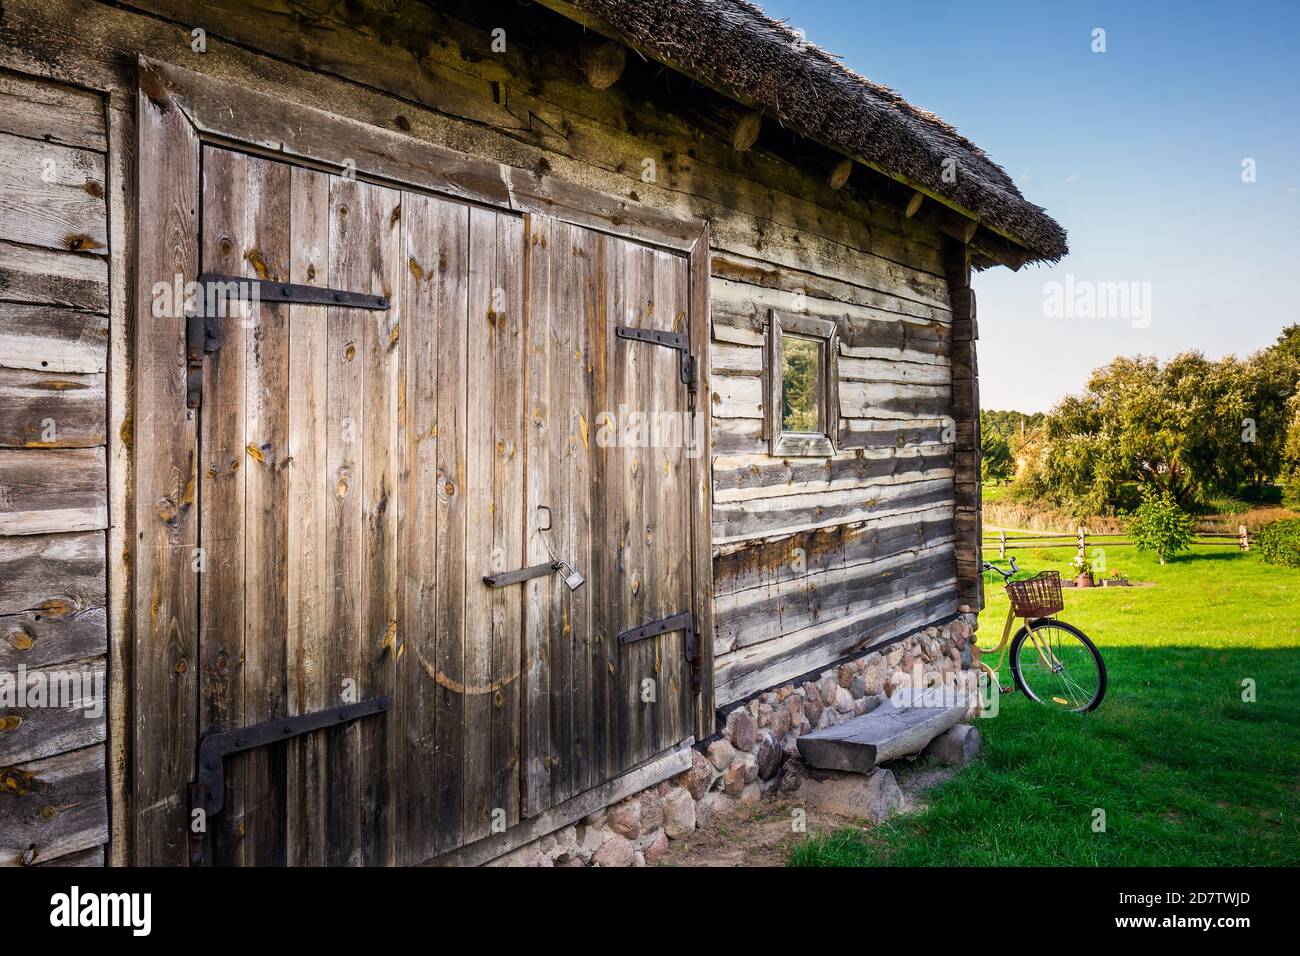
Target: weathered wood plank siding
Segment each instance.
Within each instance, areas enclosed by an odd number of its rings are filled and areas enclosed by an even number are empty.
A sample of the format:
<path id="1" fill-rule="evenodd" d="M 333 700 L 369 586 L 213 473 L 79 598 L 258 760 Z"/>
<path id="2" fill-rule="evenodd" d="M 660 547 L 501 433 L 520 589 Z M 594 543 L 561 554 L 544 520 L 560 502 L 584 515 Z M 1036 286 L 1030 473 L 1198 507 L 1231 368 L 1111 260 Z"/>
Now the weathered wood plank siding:
<path id="1" fill-rule="evenodd" d="M 106 529 L 108 525 L 106 438 L 109 291 L 105 99 L 100 95 L 17 73 L 0 72 L 0 678 L 9 694 L 25 689 L 26 698 L 0 704 L 0 865 L 36 865 L 46 862 L 100 865 L 107 836 L 106 719 Z"/>
<path id="2" fill-rule="evenodd" d="M 752 263 L 723 250 L 713 258 L 713 524 L 715 596 L 713 645 L 718 705 L 723 705 L 954 612 L 957 602 L 954 523 L 955 433 L 952 423 L 952 313 L 931 259 L 901 282 L 895 270 L 863 268 L 858 274 L 863 285 L 770 263 Z M 777 459 L 768 454 L 763 408 L 769 359 L 763 332 L 769 310 L 801 307 L 804 314 L 836 321 L 840 330 L 836 395 L 840 414 L 835 454 L 827 457 Z"/>

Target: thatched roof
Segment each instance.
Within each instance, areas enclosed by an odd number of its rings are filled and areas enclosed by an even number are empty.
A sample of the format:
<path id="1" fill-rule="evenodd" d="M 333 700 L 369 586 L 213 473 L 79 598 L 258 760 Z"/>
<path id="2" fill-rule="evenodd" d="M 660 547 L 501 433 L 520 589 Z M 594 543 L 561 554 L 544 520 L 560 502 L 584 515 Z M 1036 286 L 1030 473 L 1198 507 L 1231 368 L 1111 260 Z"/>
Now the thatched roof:
<path id="1" fill-rule="evenodd" d="M 570 0 L 546 5 L 561 9 L 569 7 L 607 26 L 640 51 L 679 70 L 739 102 L 759 107 L 797 132 L 944 199 L 973 214 L 984 225 L 1016 240 L 1030 251 L 1030 259 L 1057 261 L 1068 252 L 1065 230 L 1040 208 L 1025 199 L 1006 172 L 945 121 L 904 101 L 896 92 L 867 80 L 745 0 Z M 944 177 L 945 160 L 956 176 Z"/>

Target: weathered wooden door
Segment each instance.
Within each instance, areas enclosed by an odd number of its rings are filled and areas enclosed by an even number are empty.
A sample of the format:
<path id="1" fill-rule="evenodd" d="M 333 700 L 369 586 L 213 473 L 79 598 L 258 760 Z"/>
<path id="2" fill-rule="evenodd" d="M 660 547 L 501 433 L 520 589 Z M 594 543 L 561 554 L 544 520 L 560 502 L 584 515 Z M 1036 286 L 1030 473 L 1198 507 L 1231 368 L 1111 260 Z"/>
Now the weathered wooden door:
<path id="1" fill-rule="evenodd" d="M 494 809 L 507 825 L 518 820 L 520 595 L 483 589 L 478 570 L 487 555 L 518 564 L 523 554 L 522 218 L 316 172 L 215 147 L 203 148 L 201 271 L 383 296 L 388 308 L 368 310 L 267 302 L 219 319 L 220 347 L 206 358 L 200 414 L 200 735 L 380 697 L 391 698 L 390 711 L 227 757 L 225 807 L 210 833 L 212 858 L 219 862 L 415 862 L 488 833 Z"/>
<path id="2" fill-rule="evenodd" d="M 529 236 L 527 565 L 559 560 L 583 573 L 587 584 L 572 591 L 558 575 L 526 583 L 525 813 L 531 815 L 633 767 L 690 735 L 692 681 L 686 643 L 693 630 L 679 621 L 667 631 L 637 638 L 632 630 L 692 611 L 690 561 L 691 455 L 699 453 L 698 419 L 688 408 L 689 390 L 682 380 L 681 351 L 616 335 L 618 327 L 685 333 L 688 313 L 688 270 L 686 258 L 536 215 Z"/>
<path id="3" fill-rule="evenodd" d="M 198 436 L 199 737 L 386 698 L 387 711 L 304 733 L 224 757 L 223 803 L 202 844 L 216 863 L 416 863 L 487 836 L 617 775 L 687 737 L 692 687 L 687 651 L 691 599 L 690 456 L 697 433 L 677 348 L 617 335 L 617 328 L 684 332 L 688 306 L 686 259 L 543 217 L 524 217 L 324 173 L 209 145 L 202 148 L 200 272 L 364 294 L 383 307 L 353 308 L 258 298 L 213 320 L 216 346 L 203 360 Z M 548 563 L 563 568 L 512 586 L 490 587 L 484 577 Z M 669 618 L 644 637 L 631 632 Z"/>

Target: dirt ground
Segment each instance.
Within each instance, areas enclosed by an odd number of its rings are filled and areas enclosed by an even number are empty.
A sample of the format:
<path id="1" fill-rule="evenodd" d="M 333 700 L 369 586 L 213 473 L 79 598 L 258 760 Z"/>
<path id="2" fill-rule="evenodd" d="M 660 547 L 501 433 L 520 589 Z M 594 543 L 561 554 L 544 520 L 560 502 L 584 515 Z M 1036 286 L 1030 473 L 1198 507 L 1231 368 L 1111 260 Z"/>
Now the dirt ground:
<path id="1" fill-rule="evenodd" d="M 692 836 L 671 842 L 669 853 L 658 862 L 658 866 L 722 867 L 784 867 L 792 848 L 807 838 L 847 827 L 871 828 L 869 823 L 807 808 L 797 792 L 753 805 L 737 806 L 718 818 L 708 829 L 696 831 Z M 935 765 L 928 760 L 915 763 L 904 760 L 890 765 L 904 796 L 903 813 L 914 813 L 924 809 L 926 792 L 955 773 L 954 769 Z M 794 833 L 792 810 L 804 808 L 806 833 Z"/>

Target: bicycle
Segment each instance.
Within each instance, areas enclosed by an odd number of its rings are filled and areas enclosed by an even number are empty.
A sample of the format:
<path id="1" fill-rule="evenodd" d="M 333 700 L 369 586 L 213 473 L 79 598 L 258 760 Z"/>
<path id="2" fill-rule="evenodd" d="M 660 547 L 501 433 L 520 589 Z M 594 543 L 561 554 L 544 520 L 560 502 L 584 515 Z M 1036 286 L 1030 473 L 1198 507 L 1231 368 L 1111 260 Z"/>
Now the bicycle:
<path id="1" fill-rule="evenodd" d="M 985 648 L 976 643 L 981 655 L 980 666 L 1004 694 L 1015 688 L 1002 686 L 998 676 L 1010 641 L 1011 670 L 1016 686 L 1032 700 L 1082 713 L 1094 710 L 1101 702 L 1107 689 L 1107 673 L 1101 654 L 1090 638 L 1078 628 L 1052 616 L 1064 609 L 1059 571 L 1043 571 L 1021 582 L 1011 580 L 1019 569 L 1013 556 L 1009 572 L 989 562 L 982 562 L 982 572 L 995 571 L 1002 577 L 1011 602 L 1001 638 L 994 647 Z M 982 658 L 984 654 L 1000 653 L 996 668 L 990 667 Z M 1012 625 L 1018 616 L 1025 621 L 1011 638 Z"/>

